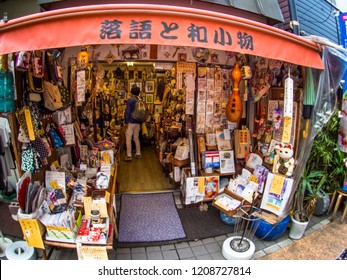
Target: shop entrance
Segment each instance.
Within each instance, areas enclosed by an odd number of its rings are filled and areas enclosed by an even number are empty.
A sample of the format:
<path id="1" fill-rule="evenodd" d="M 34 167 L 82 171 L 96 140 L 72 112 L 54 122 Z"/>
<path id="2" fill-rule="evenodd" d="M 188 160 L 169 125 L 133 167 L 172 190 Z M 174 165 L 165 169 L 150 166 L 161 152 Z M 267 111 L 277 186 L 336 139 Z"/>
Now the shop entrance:
<path id="1" fill-rule="evenodd" d="M 121 152 L 121 159 L 119 167 L 118 180 L 118 189 L 120 193 L 129 192 L 148 192 L 169 191 L 174 189 L 173 185 L 170 182 L 169 177 L 166 177 L 165 172 L 163 172 L 163 168 L 158 159 L 156 155 L 155 145 L 150 143 L 145 145 L 141 142 L 142 159 L 137 159 L 133 158 L 132 162 L 125 162 L 122 160 L 125 156 L 125 151 Z"/>

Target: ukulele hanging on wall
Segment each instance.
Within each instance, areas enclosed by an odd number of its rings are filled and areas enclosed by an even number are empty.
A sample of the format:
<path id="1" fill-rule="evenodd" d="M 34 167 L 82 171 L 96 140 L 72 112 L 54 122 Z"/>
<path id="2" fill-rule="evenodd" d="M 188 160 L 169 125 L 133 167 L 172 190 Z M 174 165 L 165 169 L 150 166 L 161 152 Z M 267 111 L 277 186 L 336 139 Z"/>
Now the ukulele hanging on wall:
<path id="1" fill-rule="evenodd" d="M 234 67 L 231 73 L 231 78 L 233 83 L 232 92 L 228 101 L 226 108 L 226 115 L 227 119 L 231 122 L 237 122 L 241 119 L 243 111 L 242 102 L 239 92 L 239 86 L 241 79 L 241 72 L 240 67 L 238 62 L 236 62 Z"/>

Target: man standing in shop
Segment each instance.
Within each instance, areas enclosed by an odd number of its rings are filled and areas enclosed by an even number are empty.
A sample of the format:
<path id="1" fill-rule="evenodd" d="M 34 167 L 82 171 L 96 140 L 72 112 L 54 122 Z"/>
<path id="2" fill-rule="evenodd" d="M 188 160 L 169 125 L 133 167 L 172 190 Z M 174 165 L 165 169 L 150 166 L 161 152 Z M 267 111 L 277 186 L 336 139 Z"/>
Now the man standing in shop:
<path id="1" fill-rule="evenodd" d="M 141 154 L 141 150 L 139 136 L 141 124 L 142 123 L 138 121 L 134 119 L 133 120 L 132 113 L 135 109 L 136 104 L 139 98 L 140 91 L 139 87 L 135 85 L 131 88 L 131 92 L 132 96 L 127 101 L 125 112 L 126 136 L 126 156 L 124 160 L 124 161 L 128 162 L 132 161 L 132 139 L 134 140 L 136 148 L 136 152 L 135 157 L 136 159 L 140 159 L 142 158 Z"/>

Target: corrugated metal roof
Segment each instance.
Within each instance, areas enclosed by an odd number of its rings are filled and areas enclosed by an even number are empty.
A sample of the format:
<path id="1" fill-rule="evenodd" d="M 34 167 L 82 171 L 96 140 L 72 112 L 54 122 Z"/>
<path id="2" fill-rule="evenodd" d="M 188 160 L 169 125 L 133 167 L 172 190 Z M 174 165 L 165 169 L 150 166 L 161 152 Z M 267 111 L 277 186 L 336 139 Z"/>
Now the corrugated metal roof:
<path id="1" fill-rule="evenodd" d="M 277 20 L 284 23 L 284 19 L 279 5 L 277 0 L 202 0 L 200 1 L 207 2 L 222 5 L 232 7 L 239 9 L 248 11 L 268 17 Z"/>

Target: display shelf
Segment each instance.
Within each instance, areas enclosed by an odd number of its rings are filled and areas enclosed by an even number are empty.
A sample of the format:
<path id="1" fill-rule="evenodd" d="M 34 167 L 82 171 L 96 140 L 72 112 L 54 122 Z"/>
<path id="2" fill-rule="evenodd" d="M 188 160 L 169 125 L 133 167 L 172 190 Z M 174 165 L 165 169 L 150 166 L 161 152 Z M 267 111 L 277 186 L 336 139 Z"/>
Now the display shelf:
<path id="1" fill-rule="evenodd" d="M 107 239 L 106 244 L 93 244 L 93 246 L 104 246 L 108 250 L 113 250 L 113 240 L 118 238 L 118 234 L 117 223 L 115 216 L 114 202 L 114 198 L 117 186 L 117 181 L 118 165 L 119 164 L 115 163 L 112 169 L 111 175 L 111 179 L 109 183 L 109 187 L 107 190 L 110 195 L 110 199 L 108 203 L 107 203 L 109 219 L 110 221 L 110 225 Z M 54 248 L 64 248 L 77 249 L 77 244 L 75 243 L 58 241 L 56 240 L 49 240 L 44 238 L 43 242 L 46 248 L 42 249 L 43 253 L 43 259 L 48 260 L 53 252 Z"/>

